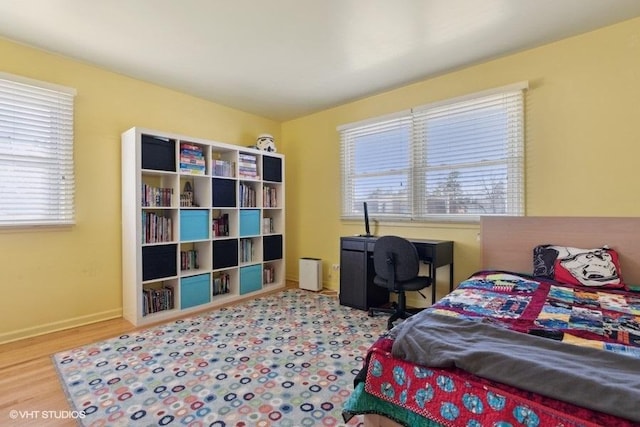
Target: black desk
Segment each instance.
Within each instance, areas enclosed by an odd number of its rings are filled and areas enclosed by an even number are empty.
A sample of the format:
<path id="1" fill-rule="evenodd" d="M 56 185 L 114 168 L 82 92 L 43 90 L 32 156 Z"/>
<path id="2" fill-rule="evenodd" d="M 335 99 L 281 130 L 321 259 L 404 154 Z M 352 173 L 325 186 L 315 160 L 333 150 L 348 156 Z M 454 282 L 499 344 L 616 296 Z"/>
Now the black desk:
<path id="1" fill-rule="evenodd" d="M 340 237 L 340 304 L 368 311 L 369 307 L 379 307 L 389 302 L 389 291 L 374 284 L 373 279 L 375 275 L 373 263 L 373 250 L 377 237 Z M 449 265 L 449 291 L 453 291 L 453 241 L 413 239 L 408 239 L 416 246 L 420 259 L 429 266 L 429 273 L 432 280 L 432 303 L 436 302 L 436 270 L 440 267 Z"/>

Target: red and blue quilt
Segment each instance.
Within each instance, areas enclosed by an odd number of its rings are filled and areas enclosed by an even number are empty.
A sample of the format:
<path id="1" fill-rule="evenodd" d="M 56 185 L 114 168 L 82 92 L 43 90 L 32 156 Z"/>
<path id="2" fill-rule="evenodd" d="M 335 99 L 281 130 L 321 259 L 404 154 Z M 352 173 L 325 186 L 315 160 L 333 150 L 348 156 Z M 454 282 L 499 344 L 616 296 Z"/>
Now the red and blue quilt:
<path id="1" fill-rule="evenodd" d="M 474 275 L 428 310 L 435 313 L 470 319 L 482 318 L 508 329 L 568 343 L 622 354 L 640 359 L 640 294 L 617 290 L 566 285 L 549 280 L 506 272 L 481 272 Z M 596 411 L 482 378 L 456 368 L 428 368 L 391 356 L 393 330 L 391 335 L 381 337 L 370 349 L 365 370 L 364 395 L 397 406 L 429 421 L 429 425 L 462 426 L 557 426 L 636 425 L 629 420 Z M 408 426 L 408 418 L 397 409 L 384 414 Z"/>

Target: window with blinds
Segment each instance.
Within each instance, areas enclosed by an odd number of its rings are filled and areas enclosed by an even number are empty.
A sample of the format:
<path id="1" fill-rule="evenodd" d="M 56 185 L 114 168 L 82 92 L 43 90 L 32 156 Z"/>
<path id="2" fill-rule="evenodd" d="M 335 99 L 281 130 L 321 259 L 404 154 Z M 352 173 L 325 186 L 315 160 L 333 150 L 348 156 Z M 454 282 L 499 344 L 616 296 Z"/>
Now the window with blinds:
<path id="1" fill-rule="evenodd" d="M 369 213 L 380 219 L 439 220 L 477 221 L 480 215 L 524 215 L 524 93 L 527 83 L 521 83 L 434 104 L 426 105 L 392 115 L 338 127 L 341 143 L 342 191 L 342 218 L 362 218 L 363 202 L 367 202 Z"/>
<path id="2" fill-rule="evenodd" d="M 67 225 L 74 223 L 74 193 L 75 187 L 73 157 L 73 123 L 75 90 L 0 72 L 0 226 Z"/>

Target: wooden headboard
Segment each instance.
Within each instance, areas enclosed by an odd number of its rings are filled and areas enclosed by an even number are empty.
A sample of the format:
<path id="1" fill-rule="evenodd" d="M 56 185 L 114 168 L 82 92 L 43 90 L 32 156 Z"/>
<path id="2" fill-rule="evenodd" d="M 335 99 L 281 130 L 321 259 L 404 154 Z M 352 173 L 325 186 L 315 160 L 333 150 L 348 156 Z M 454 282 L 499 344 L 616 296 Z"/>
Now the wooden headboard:
<path id="1" fill-rule="evenodd" d="M 607 245 L 618 252 L 624 281 L 631 285 L 640 285 L 640 218 L 631 217 L 481 217 L 481 240 L 482 268 L 487 269 L 505 270 L 532 274 L 532 251 L 535 246 L 542 244 L 551 244 L 584 248 L 593 248 Z"/>

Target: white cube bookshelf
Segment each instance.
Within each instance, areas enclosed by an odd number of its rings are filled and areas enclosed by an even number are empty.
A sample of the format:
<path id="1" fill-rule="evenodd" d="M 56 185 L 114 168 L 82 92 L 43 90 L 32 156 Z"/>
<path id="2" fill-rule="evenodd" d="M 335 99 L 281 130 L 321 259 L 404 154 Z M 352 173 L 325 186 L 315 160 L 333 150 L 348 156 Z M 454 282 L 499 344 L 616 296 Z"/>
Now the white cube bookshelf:
<path id="1" fill-rule="evenodd" d="M 135 325 L 151 323 L 218 306 L 249 295 L 256 295 L 285 286 L 284 191 L 284 155 L 224 143 L 136 127 L 122 133 L 122 200 L 123 316 Z M 248 251 L 242 240 L 250 240 L 253 256 L 241 261 L 242 250 Z M 183 256 L 197 257 L 197 264 L 185 268 Z M 265 217 L 272 226 L 264 229 Z M 271 193 L 270 198 L 264 195 L 265 188 Z"/>

